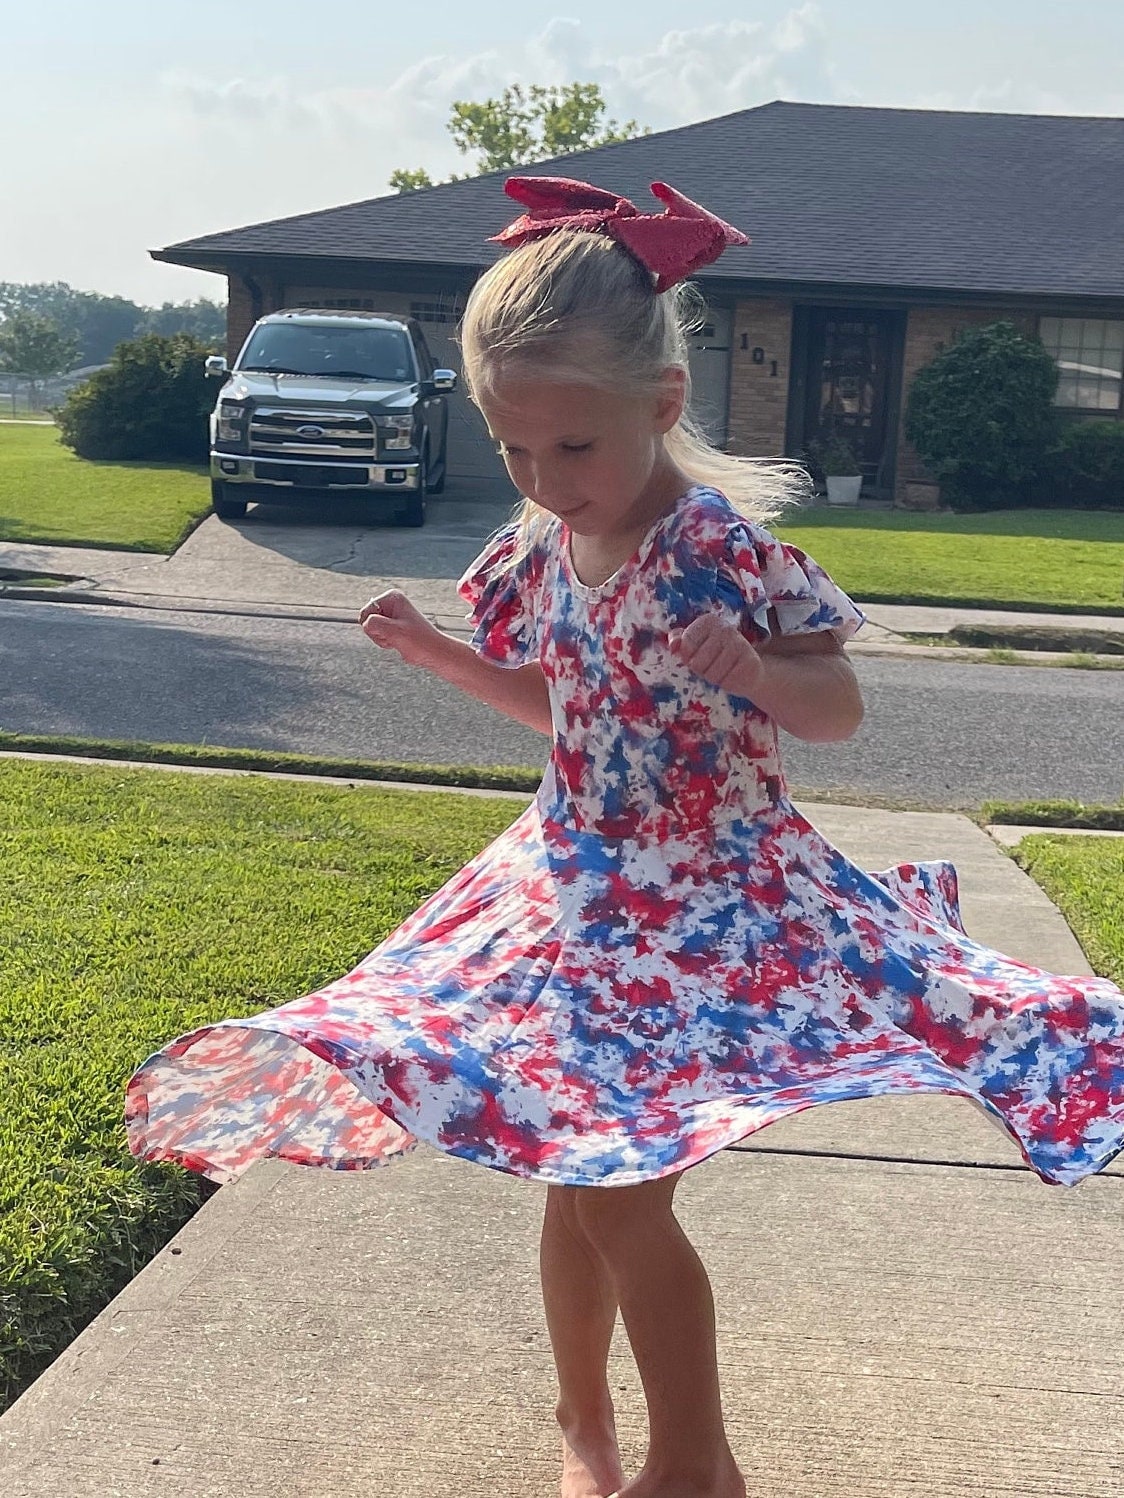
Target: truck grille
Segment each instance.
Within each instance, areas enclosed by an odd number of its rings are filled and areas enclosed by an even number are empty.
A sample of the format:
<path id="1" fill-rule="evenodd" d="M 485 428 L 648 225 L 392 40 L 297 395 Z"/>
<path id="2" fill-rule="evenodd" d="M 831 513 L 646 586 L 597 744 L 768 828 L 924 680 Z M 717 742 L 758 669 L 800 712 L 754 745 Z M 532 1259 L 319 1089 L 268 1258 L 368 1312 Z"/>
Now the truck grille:
<path id="1" fill-rule="evenodd" d="M 349 467 L 338 464 L 326 464 L 320 467 L 289 462 L 285 463 L 275 463 L 256 461 L 253 466 L 254 478 L 262 482 L 287 483 L 310 488 L 326 488 L 334 486 L 369 486 L 370 470 L 365 467 Z"/>
<path id="2" fill-rule="evenodd" d="M 251 454 L 350 460 L 374 459 L 377 452 L 377 431 L 372 417 L 361 411 L 329 411 L 305 409 L 259 407 L 252 413 L 249 437 Z"/>

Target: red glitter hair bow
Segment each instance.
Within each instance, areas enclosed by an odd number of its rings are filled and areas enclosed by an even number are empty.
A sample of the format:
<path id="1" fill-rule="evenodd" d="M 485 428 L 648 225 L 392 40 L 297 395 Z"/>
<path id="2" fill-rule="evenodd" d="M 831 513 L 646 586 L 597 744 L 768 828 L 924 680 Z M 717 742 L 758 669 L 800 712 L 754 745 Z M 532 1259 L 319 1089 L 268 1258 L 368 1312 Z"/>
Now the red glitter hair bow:
<path id="1" fill-rule="evenodd" d="M 582 182 L 560 177 L 513 176 L 505 182 L 505 192 L 528 210 L 492 240 L 512 249 L 561 228 L 604 232 L 624 246 L 642 265 L 656 276 L 655 292 L 663 292 L 687 278 L 694 271 L 717 260 L 727 246 L 749 244 L 749 237 L 661 181 L 650 184 L 652 193 L 668 206 L 662 214 L 642 214 L 630 200 Z"/>

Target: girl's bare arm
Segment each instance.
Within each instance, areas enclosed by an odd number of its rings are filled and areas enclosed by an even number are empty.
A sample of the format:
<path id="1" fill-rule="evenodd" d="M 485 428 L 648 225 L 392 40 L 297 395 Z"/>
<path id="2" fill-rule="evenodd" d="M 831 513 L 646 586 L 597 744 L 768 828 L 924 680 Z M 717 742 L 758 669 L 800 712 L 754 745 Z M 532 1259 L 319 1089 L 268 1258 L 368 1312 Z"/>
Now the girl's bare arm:
<path id="1" fill-rule="evenodd" d="M 380 648 L 396 649 L 404 661 L 435 674 L 461 690 L 550 738 L 554 734 L 548 692 L 541 666 L 535 663 L 516 668 L 502 668 L 478 656 L 467 642 L 444 633 L 423 616 L 399 589 L 380 594 L 361 610 L 358 618 L 365 634 Z"/>
<path id="2" fill-rule="evenodd" d="M 733 622 L 716 615 L 704 616 L 685 628 L 671 643 L 692 670 L 731 693 L 748 698 L 787 731 L 807 741 L 835 741 L 851 738 L 865 716 L 859 684 L 841 642 L 830 630 L 786 636 L 781 633 L 774 610 L 769 612 L 773 634 L 755 649 Z"/>

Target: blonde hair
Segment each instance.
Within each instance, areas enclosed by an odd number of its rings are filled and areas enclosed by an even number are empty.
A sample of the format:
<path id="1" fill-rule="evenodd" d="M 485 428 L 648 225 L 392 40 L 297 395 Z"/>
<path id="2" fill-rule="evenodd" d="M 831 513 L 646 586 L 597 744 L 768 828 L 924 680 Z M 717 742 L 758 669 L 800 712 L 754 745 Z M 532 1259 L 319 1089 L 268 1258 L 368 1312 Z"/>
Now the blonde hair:
<path id="1" fill-rule="evenodd" d="M 743 516 L 766 525 L 789 506 L 807 499 L 811 491 L 809 475 L 797 462 L 733 455 L 713 446 L 691 414 L 687 335 L 705 320 L 706 304 L 697 289 L 685 283 L 656 295 L 650 274 L 626 251 L 602 233 L 563 229 L 524 245 L 502 258 L 478 279 L 468 298 L 460 330 L 465 381 L 469 395 L 478 405 L 497 380 L 514 373 L 562 383 L 591 385 L 622 395 L 647 396 L 660 393 L 662 372 L 672 366 L 685 371 L 688 395 L 681 418 L 663 439 L 668 456 L 693 482 L 720 489 Z M 520 554 L 531 547 L 553 517 L 526 498 L 515 511 L 521 524 Z"/>

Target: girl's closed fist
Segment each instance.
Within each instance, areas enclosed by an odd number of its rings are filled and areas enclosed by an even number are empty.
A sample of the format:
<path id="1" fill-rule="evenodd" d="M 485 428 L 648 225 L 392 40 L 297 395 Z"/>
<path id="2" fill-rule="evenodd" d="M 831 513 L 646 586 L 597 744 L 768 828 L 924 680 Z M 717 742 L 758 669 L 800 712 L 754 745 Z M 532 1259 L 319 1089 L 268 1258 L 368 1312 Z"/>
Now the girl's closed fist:
<path id="1" fill-rule="evenodd" d="M 737 695 L 751 696 L 760 678 L 763 663 L 759 654 L 740 631 L 735 622 L 715 614 L 706 614 L 696 619 L 683 630 L 672 635 L 671 644 L 674 651 L 688 667 L 714 685 Z"/>
<path id="2" fill-rule="evenodd" d="M 390 589 L 372 598 L 361 610 L 358 617 L 363 632 L 377 646 L 396 650 L 407 664 L 424 665 L 444 636 L 415 606 L 400 589 Z"/>

